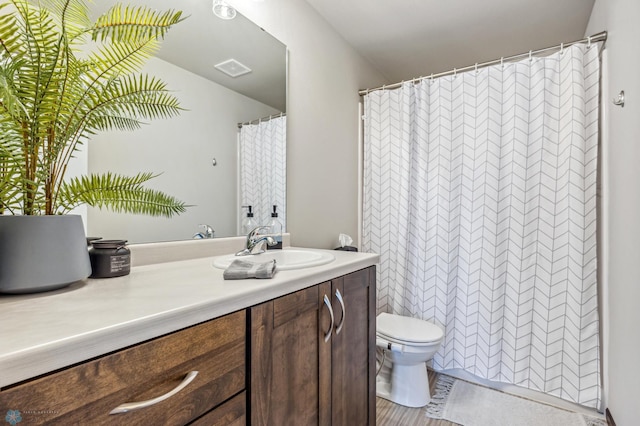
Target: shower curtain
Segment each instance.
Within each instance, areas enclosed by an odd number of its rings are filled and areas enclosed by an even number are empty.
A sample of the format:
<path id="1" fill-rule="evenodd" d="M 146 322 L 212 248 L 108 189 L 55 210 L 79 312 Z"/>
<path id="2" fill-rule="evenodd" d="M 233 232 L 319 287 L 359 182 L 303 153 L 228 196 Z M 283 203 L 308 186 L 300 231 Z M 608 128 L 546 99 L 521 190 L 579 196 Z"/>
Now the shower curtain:
<path id="1" fill-rule="evenodd" d="M 286 116 L 262 120 L 256 124 L 242 125 L 239 133 L 240 189 L 241 205 L 245 206 L 252 205 L 256 225 L 266 225 L 270 223 L 273 205 L 277 205 L 278 219 L 282 225 L 285 233 L 286 223 Z M 244 210 L 243 217 L 247 216 Z"/>
<path id="2" fill-rule="evenodd" d="M 595 408 L 600 400 L 599 339 L 596 270 L 596 187 L 598 152 L 599 46 L 579 44 L 544 58 L 533 58 L 444 77 L 405 83 L 398 89 L 374 91 L 365 96 L 365 135 L 363 209 L 363 250 L 382 255 L 378 271 L 378 310 L 434 321 L 445 329 L 444 343 L 432 362 L 436 370 L 460 368 L 486 379 L 520 385 Z"/>

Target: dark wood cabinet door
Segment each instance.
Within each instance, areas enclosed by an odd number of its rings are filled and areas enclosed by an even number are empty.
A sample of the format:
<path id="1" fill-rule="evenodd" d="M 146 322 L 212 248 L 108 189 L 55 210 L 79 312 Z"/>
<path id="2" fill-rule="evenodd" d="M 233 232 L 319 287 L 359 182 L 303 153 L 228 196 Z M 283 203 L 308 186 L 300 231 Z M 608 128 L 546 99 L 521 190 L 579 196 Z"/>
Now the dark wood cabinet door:
<path id="1" fill-rule="evenodd" d="M 251 353 L 250 412 L 251 425 L 285 425 L 356 426 L 375 425 L 375 266 L 345 276 L 274 300 L 251 308 Z"/>
<path id="2" fill-rule="evenodd" d="M 328 329 L 330 325 L 324 317 L 321 301 L 325 292 L 329 294 L 330 284 L 326 283 L 297 292 L 251 308 L 251 424 L 255 426 L 262 425 L 309 425 L 328 424 L 329 420 L 325 405 L 320 403 L 321 398 L 327 398 L 330 394 L 330 377 L 322 377 L 321 368 L 326 368 L 327 358 L 330 354 L 323 339 L 318 338 L 322 327 Z"/>
<path id="3" fill-rule="evenodd" d="M 332 281 L 332 295 L 336 326 L 332 339 L 332 426 L 375 425 L 375 275 L 375 266 L 345 276 Z"/>

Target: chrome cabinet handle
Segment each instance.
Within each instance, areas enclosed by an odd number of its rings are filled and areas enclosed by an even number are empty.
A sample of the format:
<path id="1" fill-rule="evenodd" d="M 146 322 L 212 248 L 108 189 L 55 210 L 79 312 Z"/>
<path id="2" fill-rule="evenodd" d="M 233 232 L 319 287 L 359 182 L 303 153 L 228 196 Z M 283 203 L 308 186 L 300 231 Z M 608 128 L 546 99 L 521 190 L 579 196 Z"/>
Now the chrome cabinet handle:
<path id="1" fill-rule="evenodd" d="M 336 289 L 336 296 L 341 306 L 342 310 L 342 316 L 340 324 L 336 327 L 336 335 L 339 334 L 344 324 L 346 312 L 344 303 L 343 298 L 339 290 L 340 289 Z"/>
<path id="2" fill-rule="evenodd" d="M 324 340 L 327 343 L 331 336 L 335 321 L 334 320 L 334 315 L 330 300 L 329 299 L 327 295 L 325 293 L 324 298 L 324 302 L 328 309 L 330 314 L 331 322 L 330 326 L 327 332 L 325 333 Z"/>
<path id="3" fill-rule="evenodd" d="M 190 371 L 179 385 L 170 391 L 162 395 L 152 399 L 144 401 L 126 403 L 122 404 L 115 408 L 109 413 L 110 415 L 130 412 L 151 406 L 170 398 L 183 389 L 193 381 L 198 373 L 198 371 Z"/>

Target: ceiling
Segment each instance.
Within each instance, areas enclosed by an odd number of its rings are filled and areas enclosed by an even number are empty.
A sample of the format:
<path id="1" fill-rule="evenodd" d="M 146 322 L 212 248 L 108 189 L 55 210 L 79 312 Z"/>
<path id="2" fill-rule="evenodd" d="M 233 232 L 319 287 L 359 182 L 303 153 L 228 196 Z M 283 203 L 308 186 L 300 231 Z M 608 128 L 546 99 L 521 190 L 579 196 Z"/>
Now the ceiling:
<path id="1" fill-rule="evenodd" d="M 351 0 L 306 0 L 339 34 L 392 83 L 458 68 L 583 38 L 594 0 Z"/>

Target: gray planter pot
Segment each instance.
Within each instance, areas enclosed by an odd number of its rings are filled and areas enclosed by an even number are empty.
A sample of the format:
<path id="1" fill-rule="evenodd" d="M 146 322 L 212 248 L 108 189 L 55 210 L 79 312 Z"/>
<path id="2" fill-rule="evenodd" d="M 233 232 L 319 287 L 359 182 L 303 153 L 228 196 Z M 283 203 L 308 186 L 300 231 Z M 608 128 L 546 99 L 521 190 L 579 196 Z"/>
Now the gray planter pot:
<path id="1" fill-rule="evenodd" d="M 59 215 L 57 216 L 0 216 L 0 293 L 34 293 L 61 288 L 90 276 L 91 270 L 82 218 L 76 215 Z"/>

